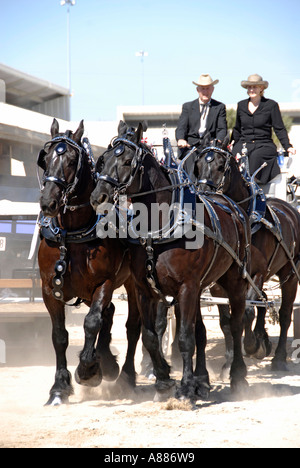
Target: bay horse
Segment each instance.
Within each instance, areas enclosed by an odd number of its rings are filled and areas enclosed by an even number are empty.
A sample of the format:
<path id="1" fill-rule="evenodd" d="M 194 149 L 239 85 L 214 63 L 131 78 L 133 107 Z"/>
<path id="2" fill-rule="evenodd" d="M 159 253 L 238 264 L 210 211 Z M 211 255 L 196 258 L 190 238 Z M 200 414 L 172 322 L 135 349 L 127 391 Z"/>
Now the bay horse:
<path id="1" fill-rule="evenodd" d="M 160 350 L 155 323 L 158 304 L 165 303 L 165 296 L 172 296 L 180 306 L 180 321 L 179 344 L 183 365 L 183 374 L 180 387 L 175 395 L 184 398 L 207 398 L 210 387 L 205 358 L 206 339 L 206 331 L 200 312 L 200 292 L 213 282 L 218 282 L 227 292 L 232 309 L 230 326 L 234 342 L 234 354 L 231 370 L 231 386 L 234 391 L 248 385 L 245 377 L 247 373 L 241 350 L 242 320 L 244 313 L 247 284 L 241 273 L 241 264 L 245 265 L 246 250 L 250 233 L 246 218 L 232 209 L 232 204 L 223 200 L 221 205 L 218 195 L 214 197 L 215 204 L 214 208 L 215 218 L 211 219 L 208 209 L 204 209 L 204 234 L 203 244 L 190 250 L 187 246 L 186 235 L 165 242 L 161 231 L 158 242 L 154 240 L 154 229 L 151 211 L 162 205 L 170 207 L 175 188 L 171 185 L 168 174 L 156 160 L 149 148 L 141 142 L 144 127 L 140 123 L 137 130 L 124 132 L 124 122 L 119 124 L 119 136 L 113 140 L 101 159 L 97 161 L 96 170 L 99 174 L 97 185 L 91 196 L 91 202 L 96 212 L 101 214 L 107 211 L 110 205 L 113 209 L 118 207 L 120 194 L 125 194 L 133 200 L 138 197 L 140 210 L 145 206 L 145 214 L 149 229 L 144 238 L 132 240 L 129 235 L 126 240 L 131 254 L 131 270 L 136 284 L 138 304 L 141 316 L 143 344 L 151 356 L 156 378 L 156 398 L 163 399 L 174 393 L 175 382 L 170 378 L 170 368 Z M 196 345 L 196 365 L 194 370 L 192 359 Z M 214 230 L 214 224 L 219 224 L 220 229 Z M 161 218 L 161 226 L 167 221 Z"/>
<path id="2" fill-rule="evenodd" d="M 250 181 L 243 176 L 234 157 L 227 149 L 228 140 L 217 146 L 212 145 L 208 138 L 199 154 L 195 164 L 195 175 L 198 181 L 197 185 L 200 191 L 207 190 L 225 194 L 243 207 L 253 220 L 254 231 L 251 244 L 251 274 L 259 289 L 262 289 L 264 283 L 275 275 L 279 277 L 282 299 L 279 315 L 281 332 L 277 348 L 272 363 L 272 370 L 277 371 L 288 371 L 286 362 L 287 354 L 286 349 L 288 329 L 291 323 L 294 302 L 296 297 L 299 278 L 300 252 L 300 216 L 297 210 L 285 201 L 274 198 L 267 198 L 265 216 L 255 214 L 254 218 L 249 209 L 254 197 L 250 192 Z M 262 359 L 271 353 L 271 344 L 265 328 L 265 321 L 266 307 L 258 307 L 258 315 L 254 333 L 249 336 L 245 336 L 245 350 L 250 355 L 258 355 Z M 230 344 L 230 339 L 228 331 L 226 307 L 222 307 L 224 313 L 221 318 L 221 325 L 226 337 L 227 349 Z M 254 319 L 254 314 L 250 312 L 245 316 L 248 330 Z M 256 294 L 250 287 L 248 299 L 257 300 Z"/>
<path id="3" fill-rule="evenodd" d="M 103 378 L 115 381 L 119 374 L 119 366 L 109 347 L 114 309 L 112 302 L 113 291 L 124 284 L 128 294 L 129 312 L 127 325 L 128 351 L 121 375 L 134 385 L 135 381 L 134 356 L 137 342 L 140 335 L 140 320 L 136 302 L 134 286 L 130 274 L 128 250 L 116 239 L 99 239 L 96 233 L 97 217 L 90 204 L 90 196 L 95 187 L 94 163 L 81 141 L 84 131 L 83 120 L 75 132 L 68 131 L 60 134 L 58 122 L 54 119 L 51 128 L 51 139 L 39 154 L 38 165 L 44 171 L 41 187 L 40 204 L 43 216 L 40 222 L 41 228 L 41 241 L 38 256 L 44 302 L 52 320 L 52 338 L 56 356 L 56 371 L 54 384 L 50 391 L 49 405 L 57 405 L 67 402 L 69 397 L 73 392 L 70 373 L 67 368 L 66 352 L 68 345 L 68 333 L 65 326 L 65 307 L 73 298 L 79 298 L 91 308 L 84 321 L 85 339 L 84 347 L 80 354 L 80 361 L 75 374 L 77 383 L 88 386 L 98 386 Z"/>

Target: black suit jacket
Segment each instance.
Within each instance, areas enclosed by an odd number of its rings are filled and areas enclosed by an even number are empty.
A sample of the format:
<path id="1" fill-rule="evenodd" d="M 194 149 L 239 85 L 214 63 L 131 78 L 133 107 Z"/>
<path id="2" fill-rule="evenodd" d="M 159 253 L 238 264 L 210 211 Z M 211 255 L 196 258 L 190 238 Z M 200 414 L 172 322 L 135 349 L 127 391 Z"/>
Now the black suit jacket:
<path id="1" fill-rule="evenodd" d="M 191 145 L 199 143 L 200 139 L 199 135 L 200 119 L 200 114 L 199 99 L 183 104 L 182 111 L 175 134 L 177 140 L 182 139 L 186 140 Z M 215 100 L 211 99 L 209 112 L 207 120 L 207 126 L 206 133 L 210 133 L 212 139 L 216 139 L 223 141 L 227 134 L 226 108 L 224 104 Z"/>

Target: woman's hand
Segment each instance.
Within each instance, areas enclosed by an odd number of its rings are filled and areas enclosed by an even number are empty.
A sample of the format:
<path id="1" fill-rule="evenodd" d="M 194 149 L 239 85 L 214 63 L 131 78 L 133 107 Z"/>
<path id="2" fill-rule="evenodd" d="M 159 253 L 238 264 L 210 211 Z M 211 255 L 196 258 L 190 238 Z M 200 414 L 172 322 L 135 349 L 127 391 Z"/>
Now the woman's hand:
<path id="1" fill-rule="evenodd" d="M 289 155 L 294 155 L 292 156 L 296 155 L 296 149 L 292 147 L 288 148 L 287 152 L 291 154 Z"/>

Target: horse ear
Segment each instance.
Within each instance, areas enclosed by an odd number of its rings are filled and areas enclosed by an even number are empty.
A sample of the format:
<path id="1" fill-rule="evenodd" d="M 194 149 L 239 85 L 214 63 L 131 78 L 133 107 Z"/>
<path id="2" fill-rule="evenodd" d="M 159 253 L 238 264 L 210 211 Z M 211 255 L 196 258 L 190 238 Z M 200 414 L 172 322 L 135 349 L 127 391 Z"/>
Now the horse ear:
<path id="1" fill-rule="evenodd" d="M 209 146 L 211 142 L 211 135 L 209 131 L 204 137 L 203 146 L 204 148 Z"/>
<path id="2" fill-rule="evenodd" d="M 78 128 L 75 133 L 74 132 L 73 138 L 76 143 L 78 143 L 80 142 L 84 132 L 84 122 L 82 119 L 81 121 Z"/>
<path id="3" fill-rule="evenodd" d="M 199 176 L 199 170 L 198 165 L 199 157 L 196 157 L 194 165 L 194 175 L 196 178 L 197 180 Z"/>
<path id="4" fill-rule="evenodd" d="M 100 155 L 97 161 L 96 166 L 96 170 L 100 175 L 104 167 L 104 156 L 102 155 Z"/>
<path id="5" fill-rule="evenodd" d="M 59 131 L 59 125 L 58 121 L 54 118 L 51 126 L 51 134 L 52 138 L 53 138 L 58 135 Z"/>
<path id="6" fill-rule="evenodd" d="M 120 120 L 118 127 L 118 135 L 119 137 L 125 135 L 127 130 L 127 125 L 124 121 Z"/>
<path id="7" fill-rule="evenodd" d="M 222 144 L 222 148 L 223 150 L 227 150 L 228 148 L 229 143 L 230 141 L 230 137 L 228 133 L 227 135 L 223 141 Z"/>
<path id="8" fill-rule="evenodd" d="M 141 123 L 140 122 L 137 130 L 135 134 L 135 140 L 136 144 L 139 144 L 141 141 L 143 136 L 144 128 L 144 124 L 145 122 Z"/>

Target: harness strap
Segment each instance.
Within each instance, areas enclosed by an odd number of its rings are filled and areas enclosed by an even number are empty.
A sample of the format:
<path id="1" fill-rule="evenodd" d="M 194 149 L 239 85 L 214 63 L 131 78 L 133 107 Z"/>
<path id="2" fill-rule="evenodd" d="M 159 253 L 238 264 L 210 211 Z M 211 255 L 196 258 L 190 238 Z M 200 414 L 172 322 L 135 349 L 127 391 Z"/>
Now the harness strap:
<path id="1" fill-rule="evenodd" d="M 261 218 L 261 222 L 266 228 L 270 230 L 277 240 L 279 244 L 283 249 L 289 260 L 296 275 L 298 279 L 299 284 L 300 282 L 300 275 L 297 269 L 296 265 L 294 261 L 294 256 L 290 251 L 284 241 L 282 233 L 281 225 L 280 221 L 273 208 L 271 208 L 268 204 L 268 208 L 271 215 L 273 219 L 275 226 L 264 218 Z"/>
<path id="2" fill-rule="evenodd" d="M 52 281 L 53 288 L 52 293 L 55 299 L 60 301 L 65 305 L 72 307 L 77 307 L 84 301 L 80 298 L 76 298 L 78 299 L 73 304 L 69 304 L 64 301 L 63 287 L 64 285 L 64 276 L 66 272 L 68 263 L 67 256 L 67 249 L 65 245 L 65 235 L 61 237 L 61 244 L 59 248 L 60 250 L 60 259 L 56 262 L 55 267 L 55 271 L 56 275 L 54 277 Z"/>
<path id="3" fill-rule="evenodd" d="M 161 302 L 168 308 L 172 307 L 175 303 L 175 301 L 169 302 L 161 291 L 157 285 L 157 282 L 155 278 L 155 261 L 154 256 L 153 241 L 150 235 L 147 239 L 145 248 L 147 255 L 147 259 L 145 264 L 146 270 L 146 278 L 148 283 L 152 289 L 159 297 Z"/>
<path id="4" fill-rule="evenodd" d="M 200 230 L 202 230 L 205 235 L 219 243 L 221 247 L 225 249 L 231 256 L 242 270 L 244 266 L 244 262 L 240 260 L 236 253 L 227 242 L 226 243 L 223 239 L 219 239 L 211 229 L 206 226 L 201 225 L 201 224 L 194 220 L 193 221 L 194 225 Z M 259 299 L 265 303 L 267 302 L 263 294 L 258 288 L 247 271 L 243 271 L 244 277 L 249 283 L 258 295 Z"/>

